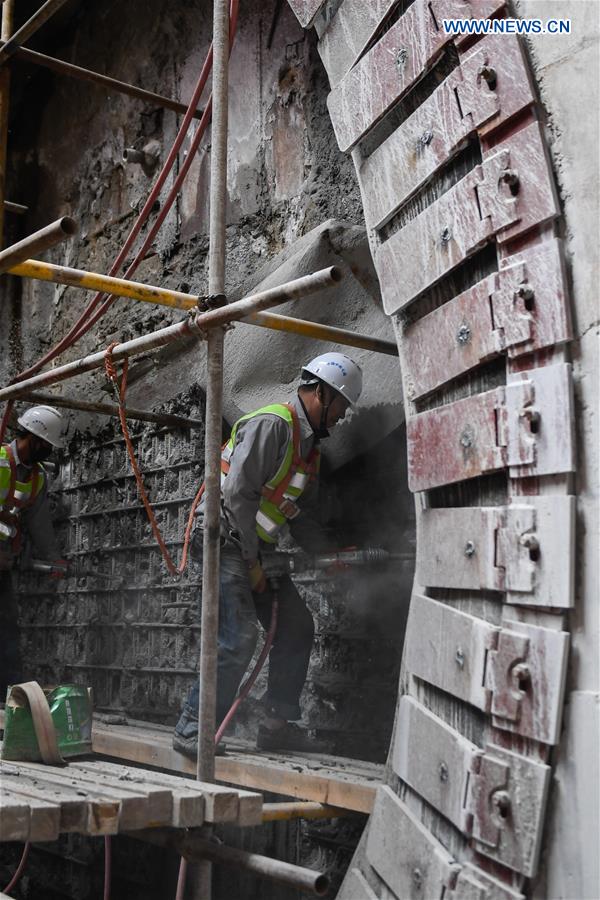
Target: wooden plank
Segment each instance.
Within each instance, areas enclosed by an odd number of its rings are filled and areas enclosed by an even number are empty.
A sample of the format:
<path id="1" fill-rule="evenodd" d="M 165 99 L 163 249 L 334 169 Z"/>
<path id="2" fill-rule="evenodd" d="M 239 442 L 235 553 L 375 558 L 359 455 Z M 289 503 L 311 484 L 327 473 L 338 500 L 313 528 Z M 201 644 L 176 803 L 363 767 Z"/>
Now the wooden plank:
<path id="1" fill-rule="evenodd" d="M 419 1 L 411 5 L 407 11 L 341 81 L 333 90 L 326 101 L 340 150 L 349 151 L 360 139 L 406 92 L 422 75 L 450 37 L 438 31 L 428 5 Z"/>
<path id="2" fill-rule="evenodd" d="M 398 4 L 399 0 L 371 0 L 367 3 L 362 0 L 344 0 L 321 37 L 318 46 L 318 50 L 328 75 L 331 86 L 335 87 L 361 55 L 372 39 L 381 23 L 390 11 Z"/>
<path id="3" fill-rule="evenodd" d="M 475 850 L 529 877 L 536 872 L 539 854 L 551 768 L 532 759 L 488 743 L 484 752 L 412 698 L 405 695 L 400 700 L 398 722 L 392 754 L 392 764 L 396 774 L 473 841 Z"/>
<path id="4" fill-rule="evenodd" d="M 463 613 L 441 602 L 416 593 L 412 597 L 405 641 L 404 662 L 407 672 L 487 712 L 491 705 L 491 686 L 485 684 L 487 652 L 495 647 L 500 629 L 483 620 Z"/>
<path id="5" fill-rule="evenodd" d="M 418 518 L 416 576 L 418 583 L 428 587 L 443 587 L 457 589 L 506 591 L 506 602 L 526 606 L 567 609 L 574 603 L 574 560 L 575 498 L 571 496 L 548 495 L 516 497 L 510 506 L 425 509 Z"/>
<path id="6" fill-rule="evenodd" d="M 505 153 L 492 157 L 474 170 L 376 249 L 374 259 L 382 290 L 385 312 L 391 315 L 405 307 L 420 294 L 431 287 L 493 237 L 499 229 L 517 220 L 519 216 L 516 197 L 505 197 L 502 188 L 504 175 L 509 171 L 509 156 Z M 476 193 L 482 185 L 487 185 L 485 214 L 480 209 Z M 411 259 L 410 267 L 405 263 Z"/>
<path id="7" fill-rule="evenodd" d="M 367 158 L 358 166 L 363 196 L 365 217 L 369 227 L 378 228 L 385 224 L 407 199 L 430 179 L 432 175 L 456 153 L 467 137 L 485 125 L 497 127 L 534 102 L 534 96 L 518 36 L 490 35 L 477 44 L 476 50 L 466 54 L 458 68 Z M 496 80 L 492 90 L 479 73 L 484 66 L 494 69 Z"/>
<path id="8" fill-rule="evenodd" d="M 366 859 L 397 897 L 403 900 L 442 900 L 460 868 L 449 853 L 431 834 L 398 796 L 388 786 L 379 787 L 374 811 L 368 826 Z"/>
<path id="9" fill-rule="evenodd" d="M 90 825 L 94 825 L 95 819 L 90 813 L 90 805 L 84 796 L 74 788 L 63 786 L 41 781 L 34 776 L 29 776 L 20 771 L 18 766 L 10 767 L 2 764 L 2 784 L 7 788 L 25 797 L 31 797 L 36 800 L 49 800 L 54 803 L 58 803 L 60 807 L 60 833 L 73 832 L 79 832 L 83 834 L 107 834 L 105 831 L 90 830 Z M 118 814 L 115 821 L 118 825 Z M 116 833 L 116 828 L 110 834 Z"/>
<path id="10" fill-rule="evenodd" d="M 226 755 L 215 759 L 216 776 L 219 781 L 261 791 L 269 791 L 300 799 L 313 800 L 346 809 L 369 813 L 373 805 L 376 787 L 383 777 L 383 766 L 318 755 L 314 761 L 292 754 L 270 754 L 264 757 L 257 753 L 228 751 Z M 93 733 L 93 750 L 107 756 L 145 765 L 152 765 L 175 772 L 195 774 L 195 763 L 172 750 L 168 733 L 130 726 L 94 726 Z M 229 821 L 237 817 L 237 809 Z"/>
<path id="11" fill-rule="evenodd" d="M 415 492 L 475 477 L 483 473 L 497 470 L 503 467 L 505 460 L 503 450 L 497 443 L 496 415 L 504 397 L 504 389 L 497 389 L 471 397 L 410 417 L 407 421 L 408 477 L 410 490 Z"/>
<path id="12" fill-rule="evenodd" d="M 288 0 L 288 2 L 303 28 L 307 28 L 311 27 L 319 13 L 328 0 Z"/>
<path id="13" fill-rule="evenodd" d="M 464 804 L 470 771 L 479 752 L 477 747 L 411 697 L 404 695 L 400 700 L 398 708 L 398 721 L 392 755 L 392 763 L 395 773 L 416 791 L 462 832 L 469 834 L 469 821 Z"/>
<path id="14" fill-rule="evenodd" d="M 145 740 L 138 729 L 125 726 L 116 726 L 101 728 L 95 726 L 93 732 L 93 750 L 104 755 L 127 760 L 134 763 L 140 763 L 179 772 L 185 772 L 195 775 L 196 769 L 195 763 L 172 749 L 170 735 L 147 732 Z M 205 810 L 206 820 L 210 822 L 235 822 L 239 812 L 239 800 L 236 792 L 219 786 L 202 783 L 206 803 Z M 218 767 L 218 757 L 216 761 Z"/>
<path id="15" fill-rule="evenodd" d="M 560 240 L 552 239 L 507 259 L 501 270 L 405 328 L 402 345 L 402 364 L 408 384 L 408 396 L 414 401 L 482 363 L 503 353 L 512 358 L 571 340 L 572 330 L 567 302 L 563 255 Z"/>
<path id="16" fill-rule="evenodd" d="M 29 806 L 22 796 L 18 796 L 11 792 L 4 790 L 0 781 L 0 841 L 24 841 L 28 840 L 30 828 L 30 811 Z"/>
<path id="17" fill-rule="evenodd" d="M 37 773 L 40 777 L 49 776 L 57 783 L 66 783 L 93 794 L 101 793 L 106 797 L 120 803 L 119 830 L 135 830 L 140 828 L 170 825 L 172 818 L 172 796 L 168 790 L 147 785 L 126 786 L 123 782 L 99 772 L 91 774 L 80 770 L 72 769 L 70 764 L 62 769 L 45 766 L 39 763 L 20 762 L 19 765 L 23 771 Z"/>
<path id="18" fill-rule="evenodd" d="M 451 38 L 441 27 L 441 19 L 458 17 L 467 18 L 488 16 L 504 4 L 495 0 L 476 0 L 475 4 L 464 0 L 435 0 L 435 19 L 432 5 L 421 1 L 412 4 L 404 14 L 345 76 L 329 95 L 328 107 L 340 150 L 349 151 L 403 95 L 422 77 Z"/>
<path id="19" fill-rule="evenodd" d="M 99 771 L 123 781 L 126 785 L 139 777 L 143 777 L 144 782 L 153 785 L 161 786 L 170 790 L 173 798 L 173 806 L 172 827 L 200 827 L 205 821 L 205 801 L 203 792 L 191 781 L 189 786 L 181 783 L 186 781 L 167 774 L 144 770 L 140 770 L 119 764 L 96 760 L 86 762 L 72 762 L 69 767 L 92 773 Z"/>
<path id="20" fill-rule="evenodd" d="M 341 887 L 337 895 L 336 900 L 377 900 L 377 896 L 374 890 L 370 886 L 360 869 L 354 867 L 348 871 Z"/>
<path id="21" fill-rule="evenodd" d="M 475 590 L 502 590 L 504 586 L 504 569 L 500 569 L 496 562 L 496 533 L 501 524 L 503 508 L 466 507 L 441 509 L 429 508 L 423 510 L 417 521 L 416 562 L 416 582 L 424 586 L 455 588 Z M 521 551 L 529 556 L 525 547 L 521 547 Z"/>
<path id="22" fill-rule="evenodd" d="M 43 800 L 24 795 L 7 787 L 2 783 L 0 787 L 0 834 L 3 835 L 2 840 L 28 840 L 34 842 L 44 842 L 56 840 L 60 833 L 60 805 L 47 799 Z M 24 834 L 25 825 L 27 826 Z"/>

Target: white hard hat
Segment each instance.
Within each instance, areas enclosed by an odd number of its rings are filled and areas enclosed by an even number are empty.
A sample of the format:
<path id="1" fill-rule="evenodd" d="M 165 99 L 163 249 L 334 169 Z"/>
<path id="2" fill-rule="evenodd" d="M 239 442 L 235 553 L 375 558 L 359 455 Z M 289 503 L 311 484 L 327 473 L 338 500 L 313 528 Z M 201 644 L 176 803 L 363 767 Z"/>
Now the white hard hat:
<path id="1" fill-rule="evenodd" d="M 42 439 L 56 448 L 62 448 L 66 445 L 63 432 L 64 426 L 64 419 L 58 410 L 50 406 L 41 405 L 27 409 L 18 419 L 18 423 L 24 429 Z"/>
<path id="2" fill-rule="evenodd" d="M 302 369 L 302 380 L 304 384 L 314 383 L 317 379 L 329 385 L 342 395 L 352 406 L 358 402 L 362 389 L 362 372 L 359 366 L 349 357 L 344 354 L 333 352 L 329 352 L 314 358 Z"/>

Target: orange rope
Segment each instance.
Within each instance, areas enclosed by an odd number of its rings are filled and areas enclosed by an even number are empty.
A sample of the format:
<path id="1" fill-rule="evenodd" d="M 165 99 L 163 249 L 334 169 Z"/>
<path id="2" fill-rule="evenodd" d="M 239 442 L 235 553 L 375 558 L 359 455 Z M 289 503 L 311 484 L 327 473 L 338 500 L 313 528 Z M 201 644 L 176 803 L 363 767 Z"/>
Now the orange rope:
<path id="1" fill-rule="evenodd" d="M 118 342 L 112 342 L 105 351 L 105 370 L 108 379 L 114 387 L 118 404 L 119 418 L 123 435 L 141 499 L 144 505 L 152 530 L 170 574 L 175 575 L 182 575 L 187 565 L 189 545 L 196 509 L 204 492 L 203 482 L 193 501 L 185 531 L 184 543 L 181 561 L 178 566 L 174 562 L 167 548 L 157 522 L 144 485 L 143 477 L 138 465 L 128 427 L 126 415 L 125 400 L 127 385 L 128 359 L 124 362 L 120 387 L 116 369 L 111 353 Z"/>

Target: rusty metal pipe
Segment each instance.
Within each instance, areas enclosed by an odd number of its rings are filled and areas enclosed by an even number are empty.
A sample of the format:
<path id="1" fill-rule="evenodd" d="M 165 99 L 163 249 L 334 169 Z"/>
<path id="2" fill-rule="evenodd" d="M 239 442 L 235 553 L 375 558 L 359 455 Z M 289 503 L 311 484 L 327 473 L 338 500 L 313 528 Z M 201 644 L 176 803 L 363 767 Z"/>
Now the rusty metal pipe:
<path id="1" fill-rule="evenodd" d="M 217 688 L 217 642 L 219 599 L 221 467 L 224 336 L 223 328 L 213 328 L 208 337 L 205 446 L 205 487 L 201 635 L 199 675 L 198 749 L 197 778 L 202 781 L 214 782 L 215 772 L 216 692 Z M 212 112 L 209 235 L 209 296 L 225 299 L 227 168 L 229 32 L 229 0 L 213 0 L 213 45 Z M 227 311 L 226 306 L 205 314 L 214 317 L 215 325 L 225 324 L 226 319 L 219 320 L 218 315 Z M 205 891 L 209 894 L 210 868 L 204 866 L 201 875 Z"/>
<path id="2" fill-rule="evenodd" d="M 172 110 L 183 115 L 187 112 L 187 105 L 172 99 L 121 81 L 116 79 L 23 47 L 20 47 L 14 51 L 15 58 L 21 61 L 31 63 L 58 73 L 70 76 L 80 80 L 99 85 L 129 96 L 139 99 L 156 106 Z M 193 118 L 200 119 L 203 114 L 203 109 L 196 109 L 193 114 Z"/>
<path id="3" fill-rule="evenodd" d="M 298 299 L 333 283 L 336 276 L 335 270 L 326 269 L 314 274 L 235 302 L 221 309 L 201 314 L 147 335 L 117 345 L 113 351 L 113 359 L 118 360 L 137 355 L 167 344 L 175 340 L 192 336 L 201 336 L 203 329 L 226 324 L 230 321 L 234 321 L 253 311 L 288 301 L 291 294 Z M 0 400 L 17 397 L 30 390 L 51 385 L 104 365 L 104 350 L 28 378 L 0 390 Z"/>
<path id="4" fill-rule="evenodd" d="M 170 847 L 190 862 L 206 860 L 243 869 L 259 876 L 290 885 L 302 891 L 312 892 L 318 896 L 323 896 L 329 888 L 329 879 L 327 875 L 313 870 L 258 854 L 244 851 L 208 840 L 199 830 L 190 830 L 186 832 L 156 828 L 125 832 L 129 837 L 163 847 Z M 205 899 L 206 895 L 197 893 Z"/>
<path id="5" fill-rule="evenodd" d="M 329 888 L 329 878 L 323 873 L 261 855 L 233 848 L 190 835 L 182 838 L 178 843 L 178 850 L 189 861 L 209 860 L 216 863 L 232 866 L 251 872 L 259 876 L 290 885 L 299 890 L 310 892 L 318 896 L 323 896 Z"/>
<path id="6" fill-rule="evenodd" d="M 396 343 L 338 327 L 282 315 L 265 312 L 260 312 L 244 318 L 242 322 L 260 327 L 286 332 L 294 333 L 309 338 L 356 347 L 378 353 L 397 356 L 399 351 Z"/>
<path id="7" fill-rule="evenodd" d="M 23 395 L 20 399 L 53 406 L 112 416 L 119 418 L 119 409 L 117 405 L 105 403 L 83 401 L 72 398 L 59 396 L 48 393 L 32 392 Z M 191 429 L 204 429 L 204 420 L 192 419 L 170 414 L 139 410 L 128 406 L 125 411 L 128 419 L 150 422 L 163 426 Z"/>
<path id="8" fill-rule="evenodd" d="M 66 0 L 47 0 L 26 23 L 9 38 L 0 49 L 0 65 L 4 64 L 16 51 L 20 45 L 24 43 L 37 32 L 42 25 L 62 6 L 65 4 Z"/>
<path id="9" fill-rule="evenodd" d="M 4 207 L 5 211 L 10 212 L 17 214 L 22 215 L 27 213 L 29 208 L 27 206 L 4 200 Z M 9 3 L 9 0 L 5 1 Z"/>
<path id="10" fill-rule="evenodd" d="M 263 803 L 262 819 L 263 823 L 275 821 L 287 821 L 295 819 L 329 819 L 355 815 L 353 811 L 341 809 L 314 801 L 291 801 L 283 802 Z"/>
<path id="11" fill-rule="evenodd" d="M 71 218 L 66 216 L 59 219 L 0 252 L 0 274 L 7 272 L 12 267 L 29 258 L 31 254 L 41 253 L 75 234 L 78 229 L 77 223 Z"/>

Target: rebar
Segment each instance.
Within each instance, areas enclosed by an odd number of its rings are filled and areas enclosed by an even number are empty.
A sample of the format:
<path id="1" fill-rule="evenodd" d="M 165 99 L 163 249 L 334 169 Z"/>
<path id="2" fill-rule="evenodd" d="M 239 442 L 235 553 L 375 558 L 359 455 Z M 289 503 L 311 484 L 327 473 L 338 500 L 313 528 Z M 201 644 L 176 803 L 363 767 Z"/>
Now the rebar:
<path id="1" fill-rule="evenodd" d="M 172 110 L 184 115 L 188 109 L 187 105 L 155 93 L 67 62 L 20 46 L 14 52 L 15 58 L 21 61 L 31 63 L 58 73 L 70 76 L 80 80 L 99 85 L 129 96 L 142 100 L 155 106 Z M 196 109 L 192 114 L 195 119 L 202 118 L 203 109 Z"/>
<path id="2" fill-rule="evenodd" d="M 59 8 L 65 4 L 66 0 L 47 0 L 26 23 L 9 38 L 3 37 L 5 41 L 4 45 L 0 49 L 0 66 L 18 49 L 18 47 L 35 34 L 39 29 Z"/>
<path id="3" fill-rule="evenodd" d="M 5 211 L 20 215 L 23 215 L 27 213 L 29 208 L 27 206 L 9 201 L 4 200 L 4 207 Z M 9 3 L 9 0 L 5 1 Z"/>
<path id="4" fill-rule="evenodd" d="M 37 231 L 22 240 L 0 252 L 0 274 L 7 272 L 12 267 L 29 258 L 32 253 L 41 253 L 75 234 L 78 229 L 77 223 L 71 218 L 65 216 Z"/>

